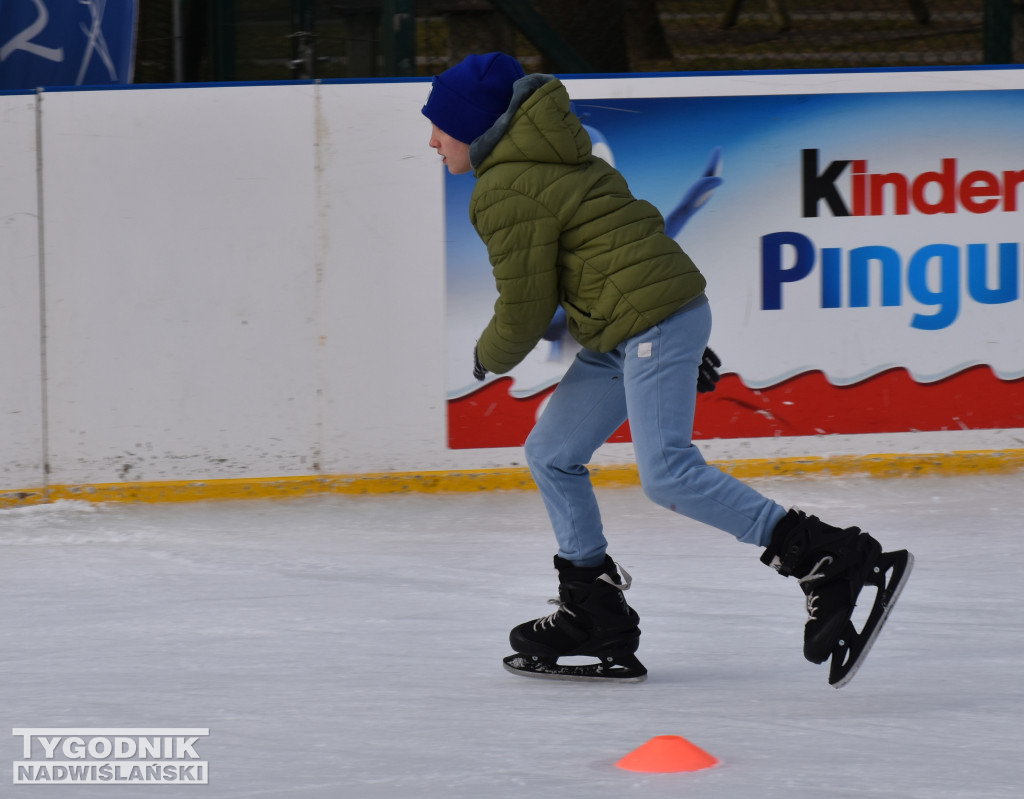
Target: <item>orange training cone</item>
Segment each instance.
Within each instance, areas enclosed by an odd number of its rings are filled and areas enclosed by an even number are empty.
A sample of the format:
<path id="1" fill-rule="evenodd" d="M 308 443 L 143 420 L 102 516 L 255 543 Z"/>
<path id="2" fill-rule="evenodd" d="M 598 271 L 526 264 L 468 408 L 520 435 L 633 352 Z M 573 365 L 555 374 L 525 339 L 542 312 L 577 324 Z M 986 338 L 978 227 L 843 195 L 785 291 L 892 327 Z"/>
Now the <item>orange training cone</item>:
<path id="1" fill-rule="evenodd" d="M 680 736 L 670 735 L 664 735 L 653 738 L 618 761 L 616 765 L 623 769 L 640 772 L 661 773 L 698 771 L 717 765 L 718 760 L 706 752 Z"/>

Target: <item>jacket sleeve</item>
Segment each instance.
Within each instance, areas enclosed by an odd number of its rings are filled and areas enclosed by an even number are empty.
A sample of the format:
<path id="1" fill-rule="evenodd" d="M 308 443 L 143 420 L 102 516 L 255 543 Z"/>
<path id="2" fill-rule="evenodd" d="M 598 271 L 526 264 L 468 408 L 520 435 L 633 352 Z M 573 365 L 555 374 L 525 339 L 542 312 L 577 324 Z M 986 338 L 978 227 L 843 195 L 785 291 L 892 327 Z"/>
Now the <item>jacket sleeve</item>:
<path id="1" fill-rule="evenodd" d="M 495 303 L 493 316 L 478 342 L 478 356 L 481 364 L 496 375 L 507 372 L 524 359 L 540 340 L 550 323 L 558 305 L 558 261 L 560 226 L 558 219 L 535 199 L 511 190 L 493 190 L 474 200 L 471 220 L 487 247 L 499 296 Z"/>

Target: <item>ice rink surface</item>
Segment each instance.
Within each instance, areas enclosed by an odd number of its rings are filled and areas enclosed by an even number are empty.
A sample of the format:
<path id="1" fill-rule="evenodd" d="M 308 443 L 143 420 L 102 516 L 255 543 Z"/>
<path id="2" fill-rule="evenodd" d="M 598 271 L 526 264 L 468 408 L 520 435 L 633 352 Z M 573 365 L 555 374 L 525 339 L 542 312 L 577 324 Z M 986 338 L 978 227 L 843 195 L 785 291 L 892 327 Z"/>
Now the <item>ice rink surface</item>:
<path id="1" fill-rule="evenodd" d="M 647 683 L 628 685 L 566 683 L 513 676 L 501 669 L 510 627 L 553 610 L 544 601 L 556 594 L 552 537 L 537 493 L 360 496 L 153 506 L 73 503 L 0 511 L 0 752 L 0 795 L 35 799 L 215 797 L 520 799 L 527 797 L 741 799 L 1003 799 L 1024 797 L 1024 576 L 1024 474 L 900 479 L 777 479 L 754 482 L 764 492 L 842 526 L 857 524 L 873 532 L 887 549 L 909 548 L 917 558 L 915 572 L 871 655 L 852 683 L 838 692 L 827 685 L 825 667 L 808 664 L 801 655 L 804 602 L 798 585 L 758 563 L 759 550 L 652 505 L 637 488 L 600 492 L 613 555 L 635 578 L 628 599 L 641 615 L 641 658 L 651 672 Z M 211 771 L 208 786 L 12 786 L 11 764 L 22 756 L 17 727 L 209 727 L 210 735 L 196 746 Z M 681 735 L 721 760 L 714 769 L 688 774 L 641 774 L 618 769 L 615 761 L 656 735 Z"/>

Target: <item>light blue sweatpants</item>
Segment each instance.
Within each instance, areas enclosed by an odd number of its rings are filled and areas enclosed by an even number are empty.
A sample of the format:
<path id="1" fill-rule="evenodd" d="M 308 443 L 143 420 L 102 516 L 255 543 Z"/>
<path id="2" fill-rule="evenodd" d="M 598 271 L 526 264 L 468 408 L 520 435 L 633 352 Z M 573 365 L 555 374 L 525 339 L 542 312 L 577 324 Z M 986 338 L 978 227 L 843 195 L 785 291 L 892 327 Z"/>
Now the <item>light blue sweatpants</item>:
<path id="1" fill-rule="evenodd" d="M 766 547 L 775 526 L 787 512 L 780 505 L 705 461 L 692 439 L 698 369 L 712 329 L 709 301 L 702 296 L 653 328 L 622 343 L 616 350 L 605 354 L 583 349 L 559 384 L 524 445 L 527 461 L 550 516 L 559 548 L 558 555 L 582 567 L 602 564 L 607 546 L 599 509 L 586 465 L 596 451 L 628 417 L 640 479 L 646 495 L 657 504 L 731 534 L 744 542 Z"/>

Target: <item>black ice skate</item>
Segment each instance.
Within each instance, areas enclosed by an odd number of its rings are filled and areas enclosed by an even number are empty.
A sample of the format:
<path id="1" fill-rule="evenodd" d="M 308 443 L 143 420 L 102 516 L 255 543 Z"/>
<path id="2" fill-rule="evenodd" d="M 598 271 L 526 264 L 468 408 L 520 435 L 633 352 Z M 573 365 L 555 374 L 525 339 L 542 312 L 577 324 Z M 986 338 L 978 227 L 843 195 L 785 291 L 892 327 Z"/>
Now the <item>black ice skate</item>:
<path id="1" fill-rule="evenodd" d="M 510 632 L 510 643 L 516 653 L 502 660 L 506 669 L 514 673 L 549 679 L 636 682 L 646 680 L 647 670 L 635 656 L 639 641 L 638 615 L 626 602 L 623 593 L 632 583 L 624 569 L 621 577 L 610 557 L 599 567 L 580 568 L 556 555 L 555 564 L 560 576 L 559 599 L 548 600 L 560 607 L 551 615 L 519 625 Z M 595 656 L 599 662 L 582 665 L 558 664 L 558 657 Z"/>
<path id="2" fill-rule="evenodd" d="M 808 618 L 805 628 L 804 656 L 812 663 L 822 663 L 831 658 L 829 683 L 838 689 L 850 681 L 868 653 L 909 577 L 913 564 L 913 556 L 907 551 L 883 552 L 879 543 L 868 534 L 855 527 L 840 529 L 823 523 L 816 517 L 791 509 L 774 530 L 771 543 L 760 559 L 784 576 L 796 576 L 806 596 Z M 852 617 L 860 592 L 866 583 L 877 589 L 873 605 L 861 630 L 856 629 Z"/>

